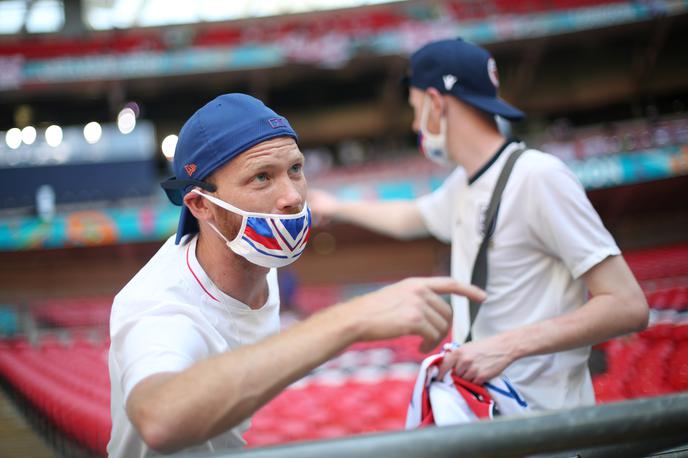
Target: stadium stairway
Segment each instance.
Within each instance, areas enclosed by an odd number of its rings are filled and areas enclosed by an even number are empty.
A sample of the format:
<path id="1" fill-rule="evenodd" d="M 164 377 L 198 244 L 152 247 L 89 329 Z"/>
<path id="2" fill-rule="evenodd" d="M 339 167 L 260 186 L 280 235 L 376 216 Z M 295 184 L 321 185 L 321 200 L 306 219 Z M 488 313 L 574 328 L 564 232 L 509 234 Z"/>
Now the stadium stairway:
<path id="1" fill-rule="evenodd" d="M 57 458 L 56 454 L 43 440 L 27 422 L 25 417 L 19 412 L 14 404 L 10 400 L 4 391 L 0 389 L 0 457 L 48 458 Z"/>

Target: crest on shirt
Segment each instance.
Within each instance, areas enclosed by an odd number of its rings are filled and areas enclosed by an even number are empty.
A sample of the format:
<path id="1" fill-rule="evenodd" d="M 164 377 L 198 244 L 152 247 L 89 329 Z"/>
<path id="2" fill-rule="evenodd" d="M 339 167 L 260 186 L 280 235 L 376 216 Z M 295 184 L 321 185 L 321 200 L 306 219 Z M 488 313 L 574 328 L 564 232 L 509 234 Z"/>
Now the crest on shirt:
<path id="1" fill-rule="evenodd" d="M 484 237 L 486 232 L 485 223 L 488 206 L 487 204 L 480 204 L 478 207 L 478 215 L 476 219 L 477 223 L 476 229 L 479 236 Z"/>

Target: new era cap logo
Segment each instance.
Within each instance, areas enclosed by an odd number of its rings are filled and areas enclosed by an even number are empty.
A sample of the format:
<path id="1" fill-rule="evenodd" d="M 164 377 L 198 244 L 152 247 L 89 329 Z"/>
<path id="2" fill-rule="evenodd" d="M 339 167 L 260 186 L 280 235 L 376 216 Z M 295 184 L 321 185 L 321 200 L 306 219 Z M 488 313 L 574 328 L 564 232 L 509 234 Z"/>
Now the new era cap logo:
<path id="1" fill-rule="evenodd" d="M 283 118 L 272 118 L 268 120 L 268 121 L 272 128 L 275 129 L 282 127 L 286 127 L 286 120 Z"/>
<path id="2" fill-rule="evenodd" d="M 458 80 L 456 76 L 449 74 L 447 74 L 442 77 L 445 88 L 448 91 L 450 91 Z"/>
<path id="3" fill-rule="evenodd" d="M 197 167 L 196 164 L 190 163 L 192 164 L 188 164 L 184 165 L 184 168 L 188 176 L 192 176 L 192 174 L 196 171 Z"/>
<path id="4" fill-rule="evenodd" d="M 487 67 L 488 75 L 493 85 L 497 88 L 499 87 L 499 79 L 496 64 L 493 58 L 489 58 L 488 62 L 487 63 Z"/>

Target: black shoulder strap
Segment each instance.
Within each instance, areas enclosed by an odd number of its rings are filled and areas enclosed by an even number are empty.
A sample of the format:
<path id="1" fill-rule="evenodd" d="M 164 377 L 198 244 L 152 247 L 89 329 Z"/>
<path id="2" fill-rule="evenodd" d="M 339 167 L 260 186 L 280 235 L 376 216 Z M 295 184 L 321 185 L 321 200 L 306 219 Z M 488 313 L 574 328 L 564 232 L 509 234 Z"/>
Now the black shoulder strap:
<path id="1" fill-rule="evenodd" d="M 520 156 L 525 152 L 525 148 L 520 148 L 512 153 L 505 163 L 502 169 L 493 191 L 489 205 L 486 211 L 483 225 L 484 233 L 485 234 L 480 246 L 474 263 L 471 280 L 472 284 L 483 289 L 487 286 L 488 276 L 488 270 L 487 249 L 496 226 L 496 221 L 502 194 L 515 163 Z M 480 308 L 480 302 L 470 301 L 469 304 L 470 318 L 468 335 L 465 341 L 468 342 L 472 339 L 472 327 Z"/>

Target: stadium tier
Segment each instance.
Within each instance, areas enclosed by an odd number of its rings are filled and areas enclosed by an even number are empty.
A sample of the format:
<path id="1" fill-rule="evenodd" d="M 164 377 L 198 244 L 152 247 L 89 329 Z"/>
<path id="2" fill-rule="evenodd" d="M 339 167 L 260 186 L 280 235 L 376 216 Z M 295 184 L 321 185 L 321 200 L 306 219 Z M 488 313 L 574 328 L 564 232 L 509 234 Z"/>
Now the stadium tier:
<path id="1" fill-rule="evenodd" d="M 494 0 L 482 2 L 399 2 L 395 4 L 282 18 L 263 18 L 210 24 L 166 27 L 157 32 L 141 31 L 104 31 L 96 33 L 88 40 L 59 37 L 11 39 L 0 41 L 0 54 L 8 71 L 0 90 L 14 91 L 24 88 L 38 89 L 47 84 L 70 84 L 76 81 L 95 81 L 243 71 L 250 69 L 278 68 L 290 63 L 306 63 L 325 68 L 335 68 L 357 57 L 407 54 L 429 39 L 459 34 L 479 43 L 494 43 L 545 37 L 644 21 L 685 13 L 688 8 L 682 1 L 659 2 L 583 1 L 554 1 L 536 0 L 523 2 Z"/>
<path id="2" fill-rule="evenodd" d="M 106 297 L 100 298 L 97 297 L 93 298 L 54 299 L 34 302 L 29 305 L 35 320 L 40 324 L 58 327 L 68 328 L 75 327 L 92 327 L 99 326 L 104 327 L 108 325 L 110 312 L 112 301 L 112 297 Z"/>
<path id="3" fill-rule="evenodd" d="M 184 41 L 185 45 L 199 48 L 218 46 L 237 46 L 256 43 L 273 43 L 287 40 L 292 36 L 306 36 L 312 39 L 328 34 L 336 33 L 352 38 L 402 27 L 419 20 L 437 15 L 439 13 L 421 4 L 408 7 L 404 5 L 354 9 L 342 14 L 338 12 L 328 12 L 282 18 L 278 20 L 250 21 L 201 26 L 197 28 L 190 39 Z M 128 31 L 102 32 L 86 40 L 60 37 L 25 39 L 18 43 L 8 42 L 0 44 L 0 56 L 21 55 L 28 59 L 46 59 L 50 58 L 150 52 L 172 50 L 178 47 L 178 43 L 165 36 L 164 29 L 160 32 Z M 461 21 L 477 20 L 492 16 L 558 11 L 623 3 L 617 0 L 582 0 L 560 1 L 536 0 L 525 1 L 501 0 L 490 0 L 477 2 L 454 1 L 446 2 L 442 11 L 454 20 Z"/>
<path id="4" fill-rule="evenodd" d="M 13 215 L 3 218 L 0 214 L 0 251 L 71 246 L 85 246 L 158 240 L 163 240 L 175 231 L 180 209 L 168 203 L 156 186 L 153 153 L 141 145 L 152 145 L 152 126 L 145 125 L 145 129 L 137 130 L 136 138 L 120 135 L 129 140 L 121 145 L 118 140 L 110 142 L 118 147 L 114 154 L 101 154 L 99 159 L 74 157 L 72 163 L 38 166 L 32 162 L 50 161 L 54 153 L 48 150 L 32 153 L 27 145 L 13 151 L 0 143 L 0 185 L 0 209 L 16 210 Z M 664 119 L 657 123 L 630 121 L 616 123 L 613 128 L 598 126 L 570 130 L 567 141 L 553 142 L 551 133 L 533 137 L 532 144 L 552 147 L 551 153 L 561 156 L 588 190 L 605 189 L 685 176 L 688 172 L 688 117 Z M 433 164 L 416 153 L 410 154 L 404 155 L 325 169 L 306 171 L 312 186 L 330 190 L 342 198 L 355 200 L 376 198 L 384 200 L 416 198 L 437 188 L 449 172 Z M 37 191 L 44 183 L 53 186 L 57 210 L 47 223 L 44 216 L 28 216 L 33 210 Z M 83 208 L 67 211 L 64 205 L 79 201 Z M 9 163 L 14 156 L 28 163 L 18 167 Z M 138 140 L 138 152 L 132 149 L 120 151 Z M 127 160 L 132 154 L 142 158 L 137 161 Z M 126 186 L 121 186 L 123 176 L 127 176 Z M 89 151 L 97 145 L 85 145 Z M 123 198 L 139 198 L 127 202 Z"/>

